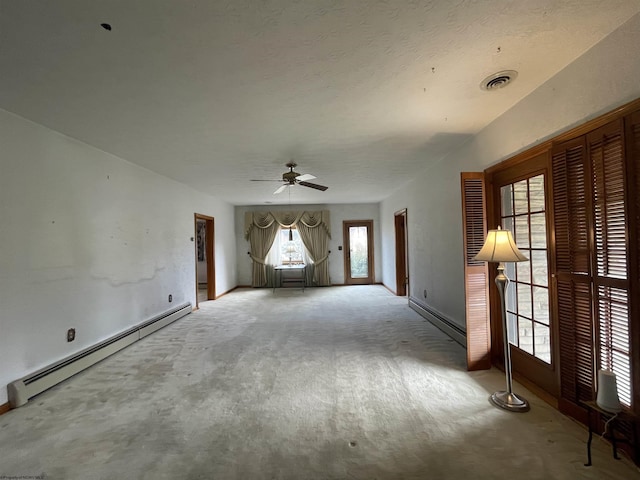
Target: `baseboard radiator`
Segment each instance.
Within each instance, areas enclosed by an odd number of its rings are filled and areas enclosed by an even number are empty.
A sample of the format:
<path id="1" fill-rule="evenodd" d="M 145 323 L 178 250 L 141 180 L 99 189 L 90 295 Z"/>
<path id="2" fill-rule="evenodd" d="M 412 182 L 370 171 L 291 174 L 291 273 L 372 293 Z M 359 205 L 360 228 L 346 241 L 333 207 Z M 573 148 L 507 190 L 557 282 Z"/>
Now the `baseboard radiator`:
<path id="1" fill-rule="evenodd" d="M 461 328 L 443 315 L 427 305 L 421 303 L 413 298 L 409 298 L 409 306 L 415 311 L 458 343 L 466 348 L 466 332 Z"/>
<path id="2" fill-rule="evenodd" d="M 14 381 L 7 385 L 10 408 L 17 408 L 27 403 L 31 398 L 91 366 L 190 313 L 192 309 L 191 303 L 186 303 L 146 321 L 99 343 L 61 360 L 20 379 Z"/>

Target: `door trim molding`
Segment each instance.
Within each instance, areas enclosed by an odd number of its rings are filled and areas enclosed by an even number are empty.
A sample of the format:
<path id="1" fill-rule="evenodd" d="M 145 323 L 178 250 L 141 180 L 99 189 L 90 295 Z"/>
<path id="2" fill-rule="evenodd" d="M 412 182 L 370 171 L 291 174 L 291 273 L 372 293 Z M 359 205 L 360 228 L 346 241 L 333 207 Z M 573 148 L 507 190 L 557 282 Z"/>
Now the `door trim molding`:
<path id="1" fill-rule="evenodd" d="M 215 290 L 215 251 L 214 247 L 215 241 L 215 221 L 214 217 L 196 213 L 194 213 L 194 235 L 197 235 L 197 226 L 198 220 L 204 220 L 206 225 L 205 228 L 206 235 L 205 236 L 205 250 L 207 273 L 207 299 L 212 300 L 216 299 Z M 196 288 L 195 303 L 195 308 L 198 309 L 198 284 L 197 261 L 197 236 L 194 245 L 195 277 L 195 284 Z"/>
<path id="2" fill-rule="evenodd" d="M 343 223 L 344 263 L 344 280 L 346 285 L 371 284 L 375 283 L 374 247 L 373 220 L 345 220 Z M 353 279 L 350 275 L 350 258 L 349 235 L 349 227 L 366 226 L 368 235 L 368 271 L 369 277 L 362 279 Z"/>
<path id="3" fill-rule="evenodd" d="M 407 210 L 406 208 L 394 213 L 395 245 L 396 288 L 396 296 L 405 296 L 409 297 L 409 272 L 408 249 L 407 220 Z"/>
<path id="4" fill-rule="evenodd" d="M 541 151 L 535 150 L 535 155 L 528 155 L 526 164 L 504 162 L 504 169 L 492 168 L 492 173 L 487 176 L 487 217 L 489 226 L 501 224 L 500 199 L 500 190 L 502 186 L 543 174 L 545 179 L 545 213 L 547 232 L 547 266 L 550 277 L 554 270 L 553 260 L 555 245 L 553 226 L 553 216 L 552 198 L 550 189 L 553 182 L 551 168 L 551 150 Z M 552 298 L 554 294 L 553 281 L 551 277 L 547 286 L 549 294 L 549 323 L 551 335 L 551 363 L 547 364 L 529 353 L 516 347 L 511 347 L 512 365 L 512 374 L 525 377 L 552 395 L 560 395 L 560 385 L 559 324 Z M 499 314 L 501 306 L 497 288 L 493 284 L 489 290 L 491 318 L 491 348 L 492 364 L 504 366 L 504 350 L 501 315 Z M 496 276 L 496 265 L 492 263 L 489 267 L 489 280 Z"/>

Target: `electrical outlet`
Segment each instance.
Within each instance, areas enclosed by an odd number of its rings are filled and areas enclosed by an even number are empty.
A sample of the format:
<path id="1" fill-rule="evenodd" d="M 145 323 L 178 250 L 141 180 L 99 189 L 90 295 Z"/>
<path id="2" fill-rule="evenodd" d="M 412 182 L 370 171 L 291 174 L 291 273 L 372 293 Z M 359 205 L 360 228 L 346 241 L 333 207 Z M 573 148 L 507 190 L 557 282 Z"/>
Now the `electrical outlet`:
<path id="1" fill-rule="evenodd" d="M 67 342 L 71 342 L 75 340 L 75 334 L 76 332 L 74 328 L 70 328 L 72 329 L 68 329 L 67 334 Z"/>
<path id="2" fill-rule="evenodd" d="M 168 300 L 171 304 L 172 300 L 172 296 L 173 295 L 169 294 L 168 299 Z"/>

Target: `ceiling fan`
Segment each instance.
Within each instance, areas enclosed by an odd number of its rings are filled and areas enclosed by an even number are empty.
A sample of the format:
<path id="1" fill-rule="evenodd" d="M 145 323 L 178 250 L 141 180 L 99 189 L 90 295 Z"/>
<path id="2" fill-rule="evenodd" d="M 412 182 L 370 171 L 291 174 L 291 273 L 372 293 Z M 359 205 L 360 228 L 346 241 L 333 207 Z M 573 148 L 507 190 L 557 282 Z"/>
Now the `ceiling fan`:
<path id="1" fill-rule="evenodd" d="M 299 174 L 293 170 L 298 165 L 292 161 L 286 164 L 289 169 L 289 171 L 282 174 L 282 180 L 250 180 L 253 181 L 270 181 L 285 182 L 274 193 L 274 195 L 283 192 L 288 187 L 299 185 L 323 191 L 326 191 L 329 187 L 309 182 L 307 181 L 317 178 L 313 175 L 309 174 Z"/>

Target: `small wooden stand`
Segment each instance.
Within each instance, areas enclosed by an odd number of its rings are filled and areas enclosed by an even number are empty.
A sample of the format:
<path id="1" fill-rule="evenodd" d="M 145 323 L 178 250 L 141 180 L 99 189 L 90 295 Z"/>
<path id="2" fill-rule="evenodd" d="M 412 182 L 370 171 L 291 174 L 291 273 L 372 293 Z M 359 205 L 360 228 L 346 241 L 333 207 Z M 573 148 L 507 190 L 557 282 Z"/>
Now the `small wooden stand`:
<path id="1" fill-rule="evenodd" d="M 638 458 L 638 444 L 636 436 L 636 425 L 637 417 L 632 413 L 624 410 L 617 413 L 608 412 L 599 407 L 596 402 L 593 401 L 581 402 L 587 408 L 588 414 L 588 421 L 589 435 L 587 445 L 587 462 L 585 466 L 592 466 L 591 445 L 593 437 L 594 427 L 594 416 L 597 423 L 598 415 L 593 415 L 593 413 L 599 414 L 605 421 L 608 421 L 608 425 L 605 438 L 608 438 L 612 442 L 613 458 L 620 459 L 617 452 L 617 447 L 618 443 L 626 443 L 632 445 L 635 453 L 636 462 Z M 633 425 L 633 442 L 625 438 L 616 437 L 615 431 L 619 421 L 630 421 Z"/>

